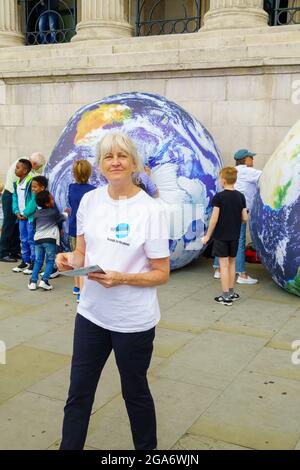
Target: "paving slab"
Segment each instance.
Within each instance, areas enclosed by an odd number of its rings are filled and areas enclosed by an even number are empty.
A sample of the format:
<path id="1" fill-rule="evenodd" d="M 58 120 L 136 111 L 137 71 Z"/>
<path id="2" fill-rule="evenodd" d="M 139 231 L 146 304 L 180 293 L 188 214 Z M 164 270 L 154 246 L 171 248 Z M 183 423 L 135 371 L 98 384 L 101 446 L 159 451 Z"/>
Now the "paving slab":
<path id="1" fill-rule="evenodd" d="M 5 342 L 7 349 L 11 348 L 31 339 L 36 336 L 39 336 L 49 331 L 51 327 L 46 323 L 39 319 L 28 318 L 25 316 L 19 316 L 13 315 L 0 321 L 0 339 Z"/>
<path id="2" fill-rule="evenodd" d="M 15 297 L 10 299 L 6 297 L 5 299 L 4 296 L 0 299 L 0 320 L 2 320 L 10 317 L 13 315 L 22 315 L 25 313 L 31 312 L 33 307 L 34 306 L 28 305 L 27 305 L 21 302 L 17 302 Z"/>
<path id="3" fill-rule="evenodd" d="M 251 450 L 248 448 L 244 447 L 233 444 L 229 442 L 220 441 L 210 438 L 206 436 L 199 436 L 187 433 L 172 447 L 172 450 L 183 450 L 181 451 L 188 450 Z"/>
<path id="4" fill-rule="evenodd" d="M 294 380 L 300 381 L 300 365 L 293 364 L 292 359 L 292 352 L 284 350 L 276 349 L 266 347 L 261 350 L 253 360 L 248 364 L 247 369 L 248 371 L 252 371 L 263 375 L 267 374 L 271 375 L 275 377 L 281 377 Z"/>
<path id="5" fill-rule="evenodd" d="M 38 320 L 44 323 L 49 324 L 49 329 L 53 329 L 57 327 L 63 327 L 66 325 L 74 325 L 76 314 L 76 310 L 77 304 L 69 301 L 65 301 L 61 302 L 55 299 L 54 309 L 51 304 L 47 304 L 35 307 L 32 311 L 28 311 L 23 315 L 29 319 Z"/>
<path id="6" fill-rule="evenodd" d="M 296 340 L 300 340 L 300 309 L 298 309 L 289 319 L 283 326 L 277 334 L 272 338 L 268 344 L 271 348 L 275 348 L 282 349 L 292 350 L 292 343 Z"/>
<path id="7" fill-rule="evenodd" d="M 158 327 L 156 330 L 156 336 L 154 344 L 154 355 L 165 358 L 168 357 L 178 350 L 187 343 L 192 340 L 196 335 L 184 332 L 179 332 L 174 330 Z"/>
<path id="8" fill-rule="evenodd" d="M 70 324 L 66 324 L 52 329 L 46 333 L 39 336 L 36 336 L 30 340 L 23 343 L 28 346 L 48 351 L 56 352 L 60 354 L 67 355 L 71 356 L 73 348 L 73 339 L 74 325 L 72 321 Z"/>
<path id="9" fill-rule="evenodd" d="M 257 289 L 253 295 L 253 298 L 260 300 L 273 302 L 283 304 L 290 304 L 294 305 L 299 308 L 299 297 L 291 294 L 277 286 L 274 281 L 269 281 L 259 285 L 259 289 Z"/>
<path id="10" fill-rule="evenodd" d="M 226 313 L 224 309 L 229 307 L 220 308 L 221 306 L 215 304 L 217 303 L 203 301 L 204 297 L 196 298 L 193 296 L 180 301 L 170 308 L 162 310 L 162 317 L 160 323 L 161 327 L 173 330 L 190 332 L 193 333 L 199 333 L 211 326 L 214 325 L 215 321 L 223 317 Z"/>
<path id="11" fill-rule="evenodd" d="M 58 451 L 60 446 L 61 440 L 60 438 L 59 440 L 55 441 L 51 446 L 47 448 L 47 450 L 56 451 Z M 90 446 L 84 446 L 84 450 L 86 451 L 86 450 L 90 451 L 101 450 Z"/>
<path id="12" fill-rule="evenodd" d="M 9 400 L 0 406 L 0 449 L 3 450 L 40 450 L 47 449 L 61 434 L 64 402 L 55 400 L 32 393 L 24 392 Z"/>
<path id="13" fill-rule="evenodd" d="M 227 331 L 232 331 L 264 338 L 272 338 L 295 312 L 297 308 L 294 304 L 279 304 L 274 302 L 251 299 L 240 301 L 236 301 L 230 310 L 221 319 L 216 321 L 215 328 Z"/>
<path id="14" fill-rule="evenodd" d="M 154 375 L 158 377 L 165 377 L 177 381 L 204 386 L 221 390 L 225 388 L 236 376 L 240 372 L 246 367 L 249 362 L 263 347 L 265 343 L 264 339 L 239 335 L 218 331 L 205 331 L 175 353 L 154 370 Z"/>
<path id="15" fill-rule="evenodd" d="M 51 374 L 65 367 L 68 363 L 70 359 L 68 356 L 28 347 L 20 345 L 13 348 L 7 352 L 6 365 L 2 365 L 0 369 L 0 380 L 1 384 L 0 393 L 0 404 L 22 391 Z"/>
<path id="16" fill-rule="evenodd" d="M 300 405 L 299 382 L 267 375 L 244 372 L 238 376 L 232 384 L 221 394 L 201 417 L 190 427 L 189 432 L 193 434 L 204 435 L 219 440 L 228 441 L 241 446 L 257 449 L 293 449 L 299 440 L 300 432 Z"/>
<path id="17" fill-rule="evenodd" d="M 195 418 L 205 411 L 209 405 L 217 396 L 218 392 L 205 387 L 201 387 L 189 384 L 179 383 L 164 379 L 159 379 L 152 382 L 150 386 L 156 406 L 156 410 L 158 422 L 158 449 L 170 449 L 186 431 L 189 426 L 194 422 Z M 113 400 L 91 417 L 90 427 L 87 440 L 86 445 L 102 449 L 133 449 L 130 429 L 127 415 L 122 398 L 119 396 Z"/>

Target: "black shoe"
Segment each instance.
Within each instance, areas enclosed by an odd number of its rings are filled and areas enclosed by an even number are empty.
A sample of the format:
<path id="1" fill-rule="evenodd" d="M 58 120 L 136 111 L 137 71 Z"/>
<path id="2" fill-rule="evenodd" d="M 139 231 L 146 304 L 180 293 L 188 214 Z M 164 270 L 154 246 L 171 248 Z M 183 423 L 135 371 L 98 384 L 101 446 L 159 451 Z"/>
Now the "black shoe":
<path id="1" fill-rule="evenodd" d="M 232 299 L 229 298 L 229 299 L 224 298 L 223 296 L 218 296 L 220 297 L 215 297 L 214 299 L 217 303 L 227 306 L 231 306 L 233 304 Z"/>
<path id="2" fill-rule="evenodd" d="M 12 269 L 12 271 L 17 273 L 22 272 L 23 272 L 23 270 L 27 268 L 29 265 L 23 261 L 18 265 L 18 266 Z"/>
<path id="3" fill-rule="evenodd" d="M 23 270 L 23 274 L 28 275 L 32 274 L 33 269 L 34 267 L 34 263 L 32 262 Z"/>
<path id="4" fill-rule="evenodd" d="M 234 293 L 230 295 L 230 299 L 233 301 L 239 300 L 240 299 L 240 295 L 235 292 Z"/>
<path id="5" fill-rule="evenodd" d="M 1 258 L 0 257 L 0 261 L 5 262 L 12 262 L 16 263 L 18 261 L 17 258 L 16 258 L 11 255 L 6 255 L 8 256 L 5 256 Z"/>

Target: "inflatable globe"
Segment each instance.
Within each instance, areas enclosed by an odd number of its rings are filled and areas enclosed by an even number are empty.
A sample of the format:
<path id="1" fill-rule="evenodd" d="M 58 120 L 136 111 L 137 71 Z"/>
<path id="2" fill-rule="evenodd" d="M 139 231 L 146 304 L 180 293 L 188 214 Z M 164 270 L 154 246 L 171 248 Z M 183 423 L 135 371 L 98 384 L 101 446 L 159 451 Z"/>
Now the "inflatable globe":
<path id="1" fill-rule="evenodd" d="M 291 293 L 300 296 L 300 121 L 298 121 L 275 151 L 264 168 L 259 184 L 259 190 L 256 196 L 251 217 L 251 228 L 252 238 L 256 249 L 264 264 L 277 284 Z"/>
<path id="2" fill-rule="evenodd" d="M 142 93 L 127 93 L 108 97 L 83 107 L 70 119 L 62 133 L 52 153 L 46 168 L 46 175 L 49 179 L 50 186 L 60 211 L 66 207 L 68 187 L 72 180 L 72 164 L 75 159 L 87 159 L 93 165 L 94 169 L 90 182 L 98 186 L 106 184 L 105 180 L 99 175 L 95 166 L 95 159 L 99 142 L 107 132 L 118 131 L 126 133 L 133 139 L 144 161 L 152 170 L 151 177 L 159 189 L 160 201 L 166 208 L 170 222 L 170 237 L 171 269 L 182 267 L 198 257 L 203 248 L 200 240 L 207 226 L 211 211 L 210 202 L 217 190 L 218 174 L 222 164 L 218 149 L 208 131 L 192 116 L 177 105 L 160 96 Z"/>

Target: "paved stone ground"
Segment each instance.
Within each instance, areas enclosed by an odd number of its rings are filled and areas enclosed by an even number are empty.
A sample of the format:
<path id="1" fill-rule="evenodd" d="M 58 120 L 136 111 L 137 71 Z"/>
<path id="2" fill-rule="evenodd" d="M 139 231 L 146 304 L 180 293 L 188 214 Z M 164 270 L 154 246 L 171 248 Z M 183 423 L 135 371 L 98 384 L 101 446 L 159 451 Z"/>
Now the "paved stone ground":
<path id="1" fill-rule="evenodd" d="M 244 286 L 238 290 L 243 298 L 230 308 L 215 304 L 213 298 L 219 291 L 219 282 L 213 279 L 209 260 L 202 259 L 171 275 L 169 284 L 158 289 L 163 319 L 159 326 L 149 378 L 157 409 L 159 449 L 300 449 L 300 366 L 293 365 L 291 359 L 291 342 L 300 338 L 300 299 L 277 288 L 261 265 L 251 265 L 250 272 L 261 280 L 256 286 Z M 12 273 L 10 264 L 0 263 L 0 338 L 7 346 L 7 364 L 0 367 L 0 449 L 57 449 L 60 440 L 63 410 L 69 383 L 69 368 L 76 303 L 70 279 L 60 277 L 52 282 L 55 288 L 52 292 L 30 292 L 27 288 L 28 276 Z M 121 395 L 118 374 L 112 356 L 104 371 L 96 396 L 86 445 L 86 449 L 133 449 L 128 421 Z"/>

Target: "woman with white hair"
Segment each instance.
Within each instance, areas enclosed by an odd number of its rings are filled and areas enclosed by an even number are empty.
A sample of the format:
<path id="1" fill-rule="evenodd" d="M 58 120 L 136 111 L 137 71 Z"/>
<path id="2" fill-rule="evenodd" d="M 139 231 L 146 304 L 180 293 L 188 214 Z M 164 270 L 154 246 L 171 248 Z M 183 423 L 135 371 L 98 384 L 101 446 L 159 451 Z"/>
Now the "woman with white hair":
<path id="1" fill-rule="evenodd" d="M 153 449 L 157 446 L 155 409 L 147 380 L 147 372 L 151 359 L 156 326 L 160 318 L 156 286 L 167 282 L 169 277 L 168 227 L 162 207 L 135 184 L 135 173 L 141 171 L 143 167 L 135 146 L 130 138 L 120 133 L 108 133 L 100 143 L 98 168 L 109 184 L 83 195 L 77 214 L 77 238 L 75 252 L 57 254 L 57 264 L 60 270 L 64 270 L 98 264 L 105 273 L 90 273 L 85 281 L 77 311 L 75 326 L 70 388 L 65 410 L 61 450 L 83 450 L 96 389 L 103 367 L 113 349 L 120 375 L 122 390 L 130 422 L 135 449 Z"/>

